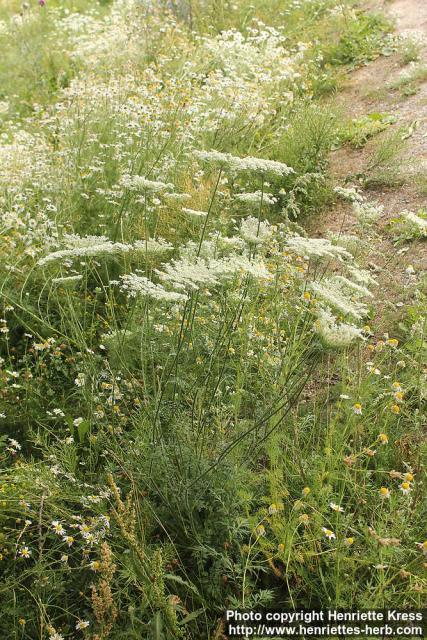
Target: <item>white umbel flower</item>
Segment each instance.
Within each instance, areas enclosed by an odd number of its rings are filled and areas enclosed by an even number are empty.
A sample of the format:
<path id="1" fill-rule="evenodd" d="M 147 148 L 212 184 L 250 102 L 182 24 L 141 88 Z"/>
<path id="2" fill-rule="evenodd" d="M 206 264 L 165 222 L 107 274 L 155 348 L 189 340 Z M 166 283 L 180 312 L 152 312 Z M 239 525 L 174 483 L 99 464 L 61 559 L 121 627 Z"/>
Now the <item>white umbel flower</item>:
<path id="1" fill-rule="evenodd" d="M 146 251 L 152 253 L 160 253 L 172 249 L 172 245 L 161 238 L 155 239 L 139 240 L 132 244 L 128 244 L 119 242 L 113 242 L 104 236 L 90 236 L 82 237 L 75 235 L 64 236 L 67 248 L 56 251 L 49 254 L 40 259 L 37 264 L 43 266 L 59 260 L 70 259 L 81 257 L 99 257 L 111 255 L 117 255 L 139 251 Z"/>
<path id="2" fill-rule="evenodd" d="M 249 244 L 261 244 L 267 241 L 271 236 L 273 232 L 273 229 L 268 221 L 259 221 L 256 217 L 249 216 L 241 222 L 240 231 L 241 237 Z"/>
<path id="3" fill-rule="evenodd" d="M 408 211 L 403 211 L 401 214 L 405 224 L 408 228 L 408 229 L 413 231 L 415 235 L 420 235 L 427 238 L 427 219 L 423 218 L 416 214 L 412 212 Z"/>
<path id="4" fill-rule="evenodd" d="M 55 251 L 40 259 L 37 264 L 41 267 L 53 262 L 69 258 L 71 259 L 79 257 L 98 257 L 123 253 L 130 251 L 131 246 L 123 243 L 116 243 L 109 241 L 103 241 L 86 246 L 77 246 L 73 248 L 66 249 Z"/>
<path id="5" fill-rule="evenodd" d="M 274 194 L 258 191 L 253 192 L 241 193 L 235 195 L 235 199 L 241 202 L 249 205 L 258 206 L 262 203 L 264 205 L 272 205 L 276 204 L 277 200 L 273 195 Z"/>
<path id="6" fill-rule="evenodd" d="M 362 223 L 371 224 L 377 221 L 383 214 L 384 210 L 384 206 L 380 204 L 376 203 L 364 202 L 359 202 L 355 201 L 353 204 L 353 209 L 357 219 Z"/>
<path id="7" fill-rule="evenodd" d="M 172 184 L 159 181 L 154 181 L 146 178 L 142 176 L 136 175 L 123 174 L 120 179 L 120 185 L 132 191 L 144 191 L 146 190 L 154 192 L 173 191 L 174 187 Z"/>
<path id="8" fill-rule="evenodd" d="M 373 277 L 369 271 L 360 268 L 354 265 L 347 265 L 347 270 L 352 277 L 360 284 L 368 286 L 369 285 L 374 286 L 378 286 L 377 280 Z"/>
<path id="9" fill-rule="evenodd" d="M 319 336 L 326 346 L 332 348 L 344 348 L 352 344 L 355 340 L 363 337 L 362 330 L 352 324 L 344 323 L 339 323 L 336 317 L 327 309 L 320 308 L 317 317 L 314 327 Z"/>
<path id="10" fill-rule="evenodd" d="M 121 289 L 126 292 L 132 297 L 142 296 L 165 302 L 178 302 L 187 300 L 187 295 L 173 291 L 167 291 L 160 285 L 154 283 L 145 277 L 132 273 L 121 276 L 122 284 Z"/>
<path id="11" fill-rule="evenodd" d="M 182 212 L 186 214 L 189 218 L 196 220 L 200 220 L 206 218 L 208 214 L 206 211 L 196 210 L 189 208 L 182 207 Z"/>
<path id="12" fill-rule="evenodd" d="M 306 238 L 302 236 L 294 236 L 287 239 L 286 244 L 287 249 L 301 256 L 306 256 L 311 258 L 316 257 L 322 258 L 326 257 L 331 258 L 336 258 L 340 260 L 353 258 L 352 256 L 346 249 L 341 246 L 332 244 L 329 240 L 321 238 Z"/>
<path id="13" fill-rule="evenodd" d="M 220 165 L 228 168 L 234 172 L 250 172 L 262 174 L 268 174 L 278 176 L 283 176 L 295 173 L 293 169 L 286 164 L 276 161 L 260 158 L 247 156 L 243 158 L 232 155 L 228 153 L 223 153 L 216 151 L 199 151 L 195 150 L 193 155 L 201 161 Z"/>
<path id="14" fill-rule="evenodd" d="M 345 188 L 337 186 L 334 188 L 334 192 L 341 198 L 350 202 L 357 202 L 362 203 L 365 199 L 356 189 L 355 187 Z"/>
<path id="15" fill-rule="evenodd" d="M 343 316 L 350 316 L 356 319 L 362 319 L 366 314 L 367 310 L 367 306 L 360 302 L 350 299 L 342 290 L 336 282 L 326 279 L 322 283 L 318 282 L 311 283 L 310 287 L 314 294 L 325 302 L 329 306 L 340 312 Z"/>
<path id="16" fill-rule="evenodd" d="M 82 280 L 83 276 L 80 274 L 76 275 L 74 275 L 61 277 L 53 278 L 52 281 L 53 284 L 58 284 L 63 285 L 76 283 Z"/>
<path id="17" fill-rule="evenodd" d="M 162 281 L 167 282 L 174 288 L 180 290 L 195 290 L 212 287 L 231 280 L 240 275 L 248 274 L 261 281 L 270 281 L 273 276 L 262 261 L 251 260 L 244 256 L 232 255 L 221 258 L 207 258 L 197 257 L 192 259 L 185 257 L 165 265 L 163 271 L 156 271 Z"/>
<path id="18" fill-rule="evenodd" d="M 373 297 L 373 295 L 366 286 L 359 284 L 355 283 L 347 278 L 341 275 L 336 275 L 329 280 L 336 283 L 342 291 L 347 291 L 351 294 L 356 294 L 362 297 Z"/>

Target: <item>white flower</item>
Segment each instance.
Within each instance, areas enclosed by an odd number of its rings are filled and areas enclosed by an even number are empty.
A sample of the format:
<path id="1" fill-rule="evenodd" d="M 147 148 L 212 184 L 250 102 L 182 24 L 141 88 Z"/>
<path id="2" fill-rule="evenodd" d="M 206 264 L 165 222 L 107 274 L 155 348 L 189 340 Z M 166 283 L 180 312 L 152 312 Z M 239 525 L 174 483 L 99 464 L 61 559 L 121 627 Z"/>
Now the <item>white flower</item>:
<path id="1" fill-rule="evenodd" d="M 154 239 L 138 240 L 132 244 L 128 244 L 119 242 L 113 242 L 104 236 L 89 236 L 81 237 L 73 234 L 64 236 L 64 240 L 66 244 L 66 248 L 51 253 L 40 259 L 37 264 L 43 266 L 59 260 L 73 259 L 81 257 L 101 257 L 111 255 L 127 254 L 144 251 L 158 253 L 172 248 L 171 244 L 160 238 Z M 63 282 L 65 279 L 57 279 Z"/>
<path id="2" fill-rule="evenodd" d="M 276 204 L 277 200 L 273 195 L 274 194 L 258 191 L 253 192 L 241 193 L 235 195 L 235 199 L 246 204 L 257 206 L 261 204 L 272 205 Z"/>
<path id="3" fill-rule="evenodd" d="M 335 533 L 331 530 L 324 527 L 322 527 L 322 530 L 326 538 L 330 539 L 328 540 L 336 539 L 336 537 Z"/>
<path id="4" fill-rule="evenodd" d="M 347 291 L 350 295 L 354 293 L 362 297 L 373 297 L 373 294 L 364 286 L 360 284 L 355 283 L 347 278 L 343 276 L 339 275 L 334 275 L 329 281 L 337 284 L 341 291 Z"/>
<path id="5" fill-rule="evenodd" d="M 56 521 L 52 521 L 52 528 L 57 535 L 59 535 L 64 536 L 66 532 L 61 523 L 60 522 L 55 520 Z"/>
<path id="6" fill-rule="evenodd" d="M 289 250 L 301 256 L 325 258 L 324 257 L 341 259 L 349 259 L 353 257 L 347 250 L 340 246 L 332 244 L 329 240 L 321 238 L 307 238 L 300 236 L 294 236 L 287 239 L 286 246 Z"/>
<path id="7" fill-rule="evenodd" d="M 343 348 L 348 346 L 355 340 L 362 337 L 362 330 L 351 324 L 345 323 L 339 323 L 334 315 L 328 310 L 330 309 L 319 308 L 317 315 L 317 319 L 314 325 L 314 329 L 319 335 L 327 347 L 338 348 Z"/>
<path id="8" fill-rule="evenodd" d="M 210 163 L 224 165 L 228 164 L 229 160 L 229 154 L 224 153 L 213 150 L 209 151 L 195 150 L 192 154 L 198 159 Z"/>
<path id="9" fill-rule="evenodd" d="M 354 212 L 358 220 L 363 223 L 371 224 L 377 221 L 383 214 L 384 210 L 384 206 L 379 204 L 372 203 L 366 202 L 361 203 L 359 202 L 353 202 L 353 208 Z"/>
<path id="10" fill-rule="evenodd" d="M 86 628 L 89 627 L 90 623 L 89 621 L 85 620 L 79 620 L 76 624 L 76 630 L 81 630 Z"/>
<path id="11" fill-rule="evenodd" d="M 338 512 L 344 512 L 344 509 L 340 506 L 333 502 L 330 502 L 329 505 L 332 510 Z"/>
<path id="12" fill-rule="evenodd" d="M 196 210 L 189 208 L 182 208 L 182 212 L 186 214 L 190 218 L 198 220 L 199 219 L 204 219 L 206 218 L 208 214 L 206 211 Z"/>
<path id="13" fill-rule="evenodd" d="M 133 175 L 126 174 L 122 175 L 119 183 L 126 188 L 133 191 L 138 191 L 147 190 L 155 192 L 168 191 L 173 191 L 175 185 L 158 181 L 154 181 L 138 175 Z"/>
<path id="14" fill-rule="evenodd" d="M 402 482 L 399 488 L 405 496 L 411 492 L 412 488 L 412 487 L 410 483 L 411 482 L 406 481 Z"/>
<path id="15" fill-rule="evenodd" d="M 192 195 L 185 193 L 171 193 L 165 192 L 167 193 L 163 193 L 163 198 L 167 199 L 165 200 L 170 200 L 179 202 L 184 201 L 191 199 Z"/>
<path id="16" fill-rule="evenodd" d="M 79 275 L 70 275 L 72 276 L 53 278 L 51 283 L 56 284 L 72 284 L 81 281 L 83 277 L 80 273 Z"/>
<path id="17" fill-rule="evenodd" d="M 367 312 L 367 306 L 361 302 L 351 299 L 345 291 L 344 292 L 339 283 L 330 279 L 325 279 L 322 283 L 318 282 L 312 282 L 310 286 L 311 290 L 319 297 L 324 300 L 327 304 L 343 314 L 345 316 L 351 316 L 356 319 L 361 319 Z"/>
<path id="18" fill-rule="evenodd" d="M 377 280 L 371 275 L 369 271 L 360 268 L 354 265 L 350 265 L 346 265 L 348 271 L 353 278 L 360 284 L 378 286 Z"/>
<path id="19" fill-rule="evenodd" d="M 155 300 L 167 302 L 178 302 L 187 300 L 187 296 L 185 294 L 173 291 L 167 291 L 162 285 L 153 283 L 153 282 L 144 276 L 140 276 L 134 273 L 121 276 L 122 283 L 121 288 L 122 290 L 127 292 L 131 297 L 141 296 L 151 298 Z"/>
<path id="20" fill-rule="evenodd" d="M 256 217 L 249 216 L 241 222 L 240 230 L 240 234 L 245 241 L 250 244 L 261 244 L 266 241 L 271 237 L 273 230 L 268 221 L 259 221 Z"/>
<path id="21" fill-rule="evenodd" d="M 81 373 L 79 373 L 74 381 L 75 385 L 79 387 L 83 387 L 84 386 L 86 382 L 86 378 L 85 374 Z"/>
<path id="22" fill-rule="evenodd" d="M 230 156 L 229 162 L 230 168 L 236 171 L 247 171 L 257 173 L 265 174 L 267 173 L 278 176 L 283 176 L 295 173 L 293 169 L 284 163 L 266 159 L 254 157 L 248 157 L 242 158 Z"/>
<path id="23" fill-rule="evenodd" d="M 267 281 L 271 280 L 272 276 L 262 261 L 252 261 L 245 256 L 234 255 L 216 259 L 207 259 L 200 257 L 190 259 L 185 257 L 178 260 L 174 260 L 165 266 L 163 271 L 155 270 L 162 280 L 170 283 L 175 289 L 182 289 L 197 290 L 203 287 L 215 286 L 228 281 L 236 277 L 241 274 L 250 274 L 257 279 Z"/>
<path id="24" fill-rule="evenodd" d="M 136 240 L 132 246 L 131 244 L 131 249 L 152 254 L 160 254 L 173 249 L 173 245 L 162 238 L 158 237 L 159 238 L 148 238 L 141 240 Z"/>
<path id="25" fill-rule="evenodd" d="M 416 235 L 420 235 L 427 238 L 427 219 L 409 211 L 405 211 L 401 213 L 405 224 L 410 232 L 414 233 Z"/>
<path id="26" fill-rule="evenodd" d="M 247 157 L 241 158 L 227 153 L 223 153 L 216 151 L 194 151 L 194 156 L 200 160 L 211 163 L 217 164 L 226 167 L 235 172 L 250 172 L 280 176 L 287 175 L 294 173 L 294 169 L 283 163 L 266 159 L 254 157 Z"/>
<path id="27" fill-rule="evenodd" d="M 337 186 L 333 189 L 335 193 L 342 198 L 351 202 L 358 202 L 360 203 L 364 201 L 363 195 L 358 192 L 355 187 L 345 188 Z"/>
<path id="28" fill-rule="evenodd" d="M 26 559 L 28 559 L 31 555 L 32 552 L 31 551 L 27 546 L 24 546 L 20 549 L 19 554 L 20 556 Z"/>

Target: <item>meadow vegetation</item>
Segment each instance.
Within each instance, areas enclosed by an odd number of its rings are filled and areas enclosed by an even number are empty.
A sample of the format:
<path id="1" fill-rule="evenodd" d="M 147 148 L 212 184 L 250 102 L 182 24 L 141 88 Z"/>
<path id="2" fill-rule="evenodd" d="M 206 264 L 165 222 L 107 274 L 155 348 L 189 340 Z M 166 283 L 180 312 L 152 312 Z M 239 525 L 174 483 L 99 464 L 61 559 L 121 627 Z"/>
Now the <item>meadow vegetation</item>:
<path id="1" fill-rule="evenodd" d="M 401 294 L 411 290 L 411 305 L 397 309 L 386 328 L 377 310 L 378 277 L 366 257 L 384 209 L 357 188 L 333 183 L 327 162 L 331 149 L 346 143 L 357 147 L 394 124 L 384 113 L 348 123 L 332 104 L 345 72 L 393 49 L 410 62 L 418 56 L 413 45 L 402 48 L 384 17 L 361 12 L 348 0 L 194 0 L 173 2 L 58 0 L 23 3 L 10 0 L 0 3 L 0 484 L 0 637 L 12 640 L 222 639 L 224 608 L 383 607 L 418 608 L 425 600 L 427 543 L 425 539 L 426 503 L 422 480 L 426 448 L 423 436 L 427 395 L 426 287 L 408 266 Z M 359 220 L 357 235 L 331 234 L 329 238 L 309 238 L 303 224 L 340 199 L 349 202 Z M 404 212 L 390 231 L 401 244 L 426 239 L 427 217 L 421 212 Z M 393 156 L 384 142 L 371 162 L 376 171 Z"/>

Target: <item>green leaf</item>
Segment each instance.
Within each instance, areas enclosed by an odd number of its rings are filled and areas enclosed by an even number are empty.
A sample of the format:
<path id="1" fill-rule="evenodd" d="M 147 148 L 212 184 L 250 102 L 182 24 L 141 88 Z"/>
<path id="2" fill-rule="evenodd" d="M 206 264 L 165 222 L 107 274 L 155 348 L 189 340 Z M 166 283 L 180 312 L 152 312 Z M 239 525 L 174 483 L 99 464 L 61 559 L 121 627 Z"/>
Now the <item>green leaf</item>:
<path id="1" fill-rule="evenodd" d="M 81 443 L 83 443 L 84 440 L 87 433 L 89 429 L 90 425 L 89 421 L 85 420 L 83 420 L 77 427 L 78 436 Z"/>
<path id="2" fill-rule="evenodd" d="M 157 611 L 154 616 L 151 622 L 152 630 L 152 636 L 153 640 L 165 640 L 165 637 L 163 633 L 163 621 L 162 616 L 160 611 Z"/>
<path id="3" fill-rule="evenodd" d="M 188 582 L 182 579 L 180 576 L 172 574 L 167 573 L 164 577 L 168 580 L 171 580 L 178 583 L 183 586 L 187 587 L 188 588 L 200 598 L 200 594 L 194 584 Z"/>
<path id="4" fill-rule="evenodd" d="M 192 620 L 193 620 L 202 614 L 206 610 L 203 608 L 201 608 L 196 610 L 189 614 L 178 623 L 180 627 L 181 626 L 186 624 Z"/>

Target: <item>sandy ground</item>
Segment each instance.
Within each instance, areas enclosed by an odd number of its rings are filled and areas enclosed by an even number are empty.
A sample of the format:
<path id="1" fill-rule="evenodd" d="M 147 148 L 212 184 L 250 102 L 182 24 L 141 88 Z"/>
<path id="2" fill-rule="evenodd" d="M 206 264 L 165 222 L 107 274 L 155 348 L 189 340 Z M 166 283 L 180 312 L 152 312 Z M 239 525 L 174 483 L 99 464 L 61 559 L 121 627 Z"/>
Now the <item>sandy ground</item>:
<path id="1" fill-rule="evenodd" d="M 400 314 L 411 301 L 414 288 L 414 277 L 408 278 L 406 270 L 409 265 L 414 266 L 417 280 L 427 271 L 427 242 L 418 241 L 396 246 L 393 240 L 393 232 L 390 227 L 390 220 L 404 210 L 416 211 L 427 208 L 427 196 L 423 194 L 414 178 L 414 173 L 424 174 L 427 186 L 427 73 L 424 81 L 416 83 L 417 89 L 416 94 L 407 96 L 390 86 L 412 66 L 402 64 L 402 56 L 397 53 L 389 57 L 382 57 L 350 74 L 344 89 L 337 98 L 339 107 L 351 116 L 356 117 L 376 112 L 391 114 L 397 118 L 394 127 L 412 128 L 401 158 L 402 185 L 392 187 L 382 187 L 365 191 L 366 198 L 384 204 L 384 215 L 378 223 L 377 234 L 368 260 L 378 267 L 377 273 L 380 283 L 378 298 L 379 320 L 385 329 L 392 328 Z M 394 21 L 397 33 L 405 37 L 413 37 L 424 40 L 418 65 L 427 65 L 427 0 L 376 0 L 370 3 L 370 8 L 382 10 Z M 378 142 L 378 136 L 361 149 L 341 148 L 331 154 L 332 171 L 338 184 L 342 184 L 353 175 L 364 173 L 373 149 Z M 350 206 L 338 203 L 336 207 L 310 222 L 308 231 L 311 235 L 324 236 L 330 231 L 348 233 L 355 233 L 358 223 L 352 214 Z M 358 184 L 356 179 L 349 184 Z"/>

